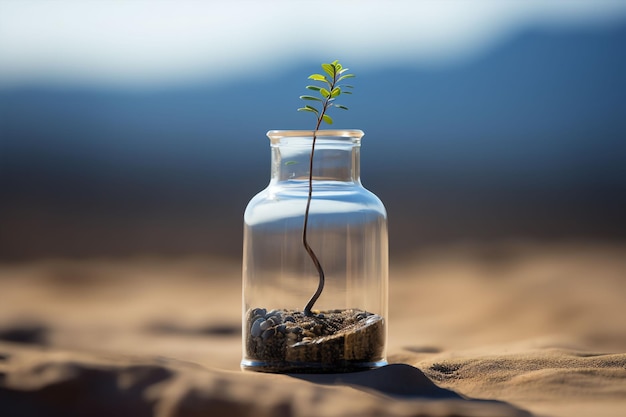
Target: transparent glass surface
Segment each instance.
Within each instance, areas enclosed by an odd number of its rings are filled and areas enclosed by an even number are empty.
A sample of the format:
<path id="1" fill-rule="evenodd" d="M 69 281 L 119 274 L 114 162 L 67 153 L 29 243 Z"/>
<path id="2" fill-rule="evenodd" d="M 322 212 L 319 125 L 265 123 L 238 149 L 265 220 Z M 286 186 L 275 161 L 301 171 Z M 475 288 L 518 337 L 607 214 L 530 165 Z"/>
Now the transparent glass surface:
<path id="1" fill-rule="evenodd" d="M 242 368 L 266 372 L 341 372 L 378 367 L 385 364 L 388 269 L 388 244 L 386 211 L 381 201 L 361 185 L 359 157 L 362 131 L 358 130 L 317 131 L 313 165 L 312 195 L 307 228 L 307 240 L 319 260 L 325 275 L 323 291 L 307 317 L 303 310 L 319 285 L 319 273 L 303 245 L 303 228 L 308 195 L 312 131 L 270 131 L 271 157 L 271 176 L 269 185 L 249 202 L 244 215 L 243 284 L 243 351 Z"/>

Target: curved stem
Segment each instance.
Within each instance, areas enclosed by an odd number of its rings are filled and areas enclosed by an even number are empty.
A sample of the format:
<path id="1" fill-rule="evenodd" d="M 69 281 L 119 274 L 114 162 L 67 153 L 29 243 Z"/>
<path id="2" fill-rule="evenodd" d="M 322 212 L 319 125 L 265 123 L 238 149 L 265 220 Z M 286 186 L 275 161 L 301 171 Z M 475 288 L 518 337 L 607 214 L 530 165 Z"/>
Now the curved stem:
<path id="1" fill-rule="evenodd" d="M 315 303 L 320 296 L 323 290 L 325 282 L 325 275 L 320 262 L 313 250 L 308 243 L 307 238 L 308 223 L 310 206 L 312 199 L 313 162 L 317 132 L 320 123 L 318 122 L 313 138 L 309 170 L 309 181 L 308 198 L 305 213 L 302 239 L 304 247 L 314 264 L 319 276 L 319 283 L 316 291 L 307 304 L 304 309 L 304 314 L 308 316 L 312 315 L 311 311 Z"/>

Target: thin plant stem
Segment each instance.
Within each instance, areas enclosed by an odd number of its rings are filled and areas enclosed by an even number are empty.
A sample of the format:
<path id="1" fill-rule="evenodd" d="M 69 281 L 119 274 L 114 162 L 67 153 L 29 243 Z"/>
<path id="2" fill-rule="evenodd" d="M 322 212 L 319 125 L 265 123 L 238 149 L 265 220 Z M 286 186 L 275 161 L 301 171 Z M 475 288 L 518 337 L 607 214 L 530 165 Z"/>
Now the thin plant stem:
<path id="1" fill-rule="evenodd" d="M 308 316 L 312 315 L 311 310 L 323 291 L 325 283 L 325 276 L 324 271 L 318 258 L 308 242 L 307 237 L 308 223 L 313 187 L 313 166 L 315 147 L 317 137 L 317 133 L 322 119 L 321 115 L 318 120 L 316 128 L 314 132 L 313 137 L 309 166 L 308 195 L 304 219 L 302 239 L 304 247 L 314 264 L 319 276 L 319 283 L 316 291 L 307 304 L 304 309 L 304 314 Z M 323 115 L 326 108 L 326 104 L 321 114 Z"/>

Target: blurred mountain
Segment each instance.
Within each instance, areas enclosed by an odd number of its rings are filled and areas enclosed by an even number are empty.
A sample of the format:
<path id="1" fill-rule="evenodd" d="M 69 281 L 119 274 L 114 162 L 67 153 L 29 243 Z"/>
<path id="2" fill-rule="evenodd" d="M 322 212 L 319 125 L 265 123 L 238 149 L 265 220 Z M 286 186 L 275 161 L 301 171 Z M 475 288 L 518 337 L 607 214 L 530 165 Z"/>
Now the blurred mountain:
<path id="1" fill-rule="evenodd" d="M 456 239 L 529 238 L 626 238 L 623 216 L 626 206 L 626 23 L 610 27 L 562 30 L 532 29 L 516 34 L 480 56 L 456 65 L 397 67 L 392 61 L 380 69 L 356 68 L 355 93 L 343 101 L 352 110 L 336 115 L 337 127 L 364 129 L 362 172 L 364 184 L 384 200 L 390 215 L 392 250 L 402 254 L 419 245 Z M 251 196 L 266 185 L 269 177 L 269 147 L 264 133 L 271 129 L 312 129 L 312 116 L 297 112 L 308 74 L 318 71 L 319 63 L 272 63 L 270 59 L 258 65 L 276 65 L 273 77 L 233 81 L 207 80 L 206 84 L 133 91 L 65 86 L 32 86 L 0 90 L 0 258 L 13 259 L 46 256 L 124 255 L 138 253 L 215 253 L 237 257 L 240 252 L 242 211 Z"/>

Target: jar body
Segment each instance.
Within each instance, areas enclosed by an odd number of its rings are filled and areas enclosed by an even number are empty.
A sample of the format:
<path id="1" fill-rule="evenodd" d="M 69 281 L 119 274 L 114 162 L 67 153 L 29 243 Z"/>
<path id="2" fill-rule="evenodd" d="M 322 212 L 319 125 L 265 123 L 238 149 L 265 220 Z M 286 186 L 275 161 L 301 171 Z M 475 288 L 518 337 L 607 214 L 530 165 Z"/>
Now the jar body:
<path id="1" fill-rule="evenodd" d="M 387 215 L 383 204 L 376 196 L 361 185 L 359 175 L 359 159 L 361 131 L 317 131 L 313 163 L 313 178 L 309 178 L 313 132 L 273 131 L 268 134 L 272 142 L 272 176 L 269 186 L 250 201 L 244 215 L 243 282 L 243 351 L 242 368 L 266 372 L 342 372 L 373 368 L 385 365 L 388 265 Z M 305 216 L 307 221 L 306 239 L 319 261 L 325 277 L 322 293 L 309 314 L 303 310 L 319 285 L 319 272 L 303 244 Z M 311 195 L 308 216 L 306 210 L 310 190 Z"/>

